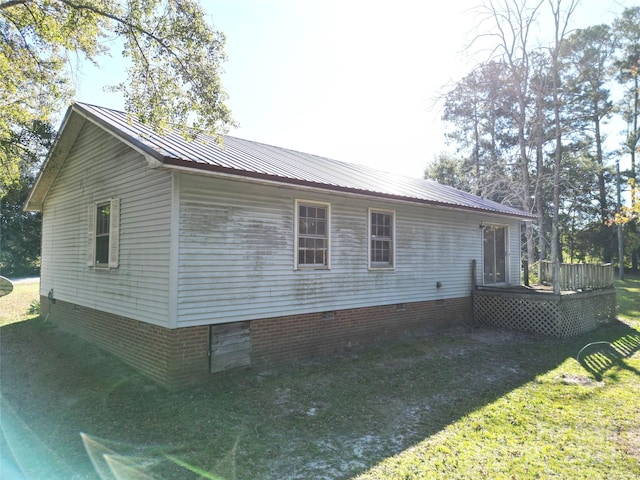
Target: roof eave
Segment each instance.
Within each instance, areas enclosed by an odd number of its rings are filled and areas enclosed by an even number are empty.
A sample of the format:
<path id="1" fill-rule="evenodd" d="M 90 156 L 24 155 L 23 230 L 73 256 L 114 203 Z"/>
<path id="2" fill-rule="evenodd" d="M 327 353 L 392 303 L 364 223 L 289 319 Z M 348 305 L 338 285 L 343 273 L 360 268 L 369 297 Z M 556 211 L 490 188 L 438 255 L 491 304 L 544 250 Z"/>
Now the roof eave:
<path id="1" fill-rule="evenodd" d="M 73 106 L 68 108 L 63 120 L 57 137 L 42 166 L 34 184 L 25 202 L 23 209 L 25 211 L 41 211 L 45 199 L 78 135 L 84 124 L 85 120 L 82 116 L 75 115 Z"/>

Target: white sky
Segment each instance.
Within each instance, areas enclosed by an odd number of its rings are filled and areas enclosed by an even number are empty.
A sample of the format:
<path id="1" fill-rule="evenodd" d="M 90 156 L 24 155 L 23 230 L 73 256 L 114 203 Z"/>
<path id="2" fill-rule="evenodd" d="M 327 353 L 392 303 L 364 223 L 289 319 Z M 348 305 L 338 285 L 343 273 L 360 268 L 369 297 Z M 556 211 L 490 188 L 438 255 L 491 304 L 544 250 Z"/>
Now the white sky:
<path id="1" fill-rule="evenodd" d="M 228 104 L 241 127 L 228 132 L 235 136 L 421 178 L 426 165 L 445 148 L 440 107 L 436 101 L 446 87 L 469 72 L 475 63 L 463 53 L 479 20 L 471 10 L 483 0 L 449 0 L 429 2 L 418 0 L 201 0 L 215 27 L 227 36 L 226 52 L 229 59 L 224 65 L 223 83 L 230 97 Z M 126 79 L 115 47 L 112 59 L 101 63 L 103 68 L 83 67 L 79 77 L 77 100 L 118 109 L 124 108 L 120 95 L 102 92 L 101 87 Z M 624 8 L 639 2 L 625 0 L 583 0 L 572 25 L 578 27 L 610 22 Z M 551 27 L 542 25 L 542 30 L 548 33 Z M 481 54 L 477 60 L 484 60 L 487 54 Z"/>

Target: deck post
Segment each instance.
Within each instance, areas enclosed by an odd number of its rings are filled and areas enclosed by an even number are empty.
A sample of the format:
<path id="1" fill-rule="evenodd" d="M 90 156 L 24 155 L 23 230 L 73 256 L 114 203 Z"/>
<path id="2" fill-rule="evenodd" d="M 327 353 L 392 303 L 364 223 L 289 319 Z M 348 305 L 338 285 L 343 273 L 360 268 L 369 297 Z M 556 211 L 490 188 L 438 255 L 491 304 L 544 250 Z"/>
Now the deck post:
<path id="1" fill-rule="evenodd" d="M 552 274 L 553 287 L 553 291 L 554 295 L 560 295 L 560 267 L 559 260 L 556 258 L 553 263 Z"/>
<path id="2" fill-rule="evenodd" d="M 476 278 L 477 264 L 476 259 L 472 259 L 471 272 L 471 276 L 472 290 L 476 290 L 477 288 L 477 276 Z"/>

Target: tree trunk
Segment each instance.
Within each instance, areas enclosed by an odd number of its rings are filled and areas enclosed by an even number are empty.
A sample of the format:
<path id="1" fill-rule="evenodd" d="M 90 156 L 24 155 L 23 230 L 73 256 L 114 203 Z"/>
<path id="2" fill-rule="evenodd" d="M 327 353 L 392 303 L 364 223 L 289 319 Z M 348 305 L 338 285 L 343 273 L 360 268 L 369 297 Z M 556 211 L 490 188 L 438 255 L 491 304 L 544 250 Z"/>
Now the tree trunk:
<path id="1" fill-rule="evenodd" d="M 624 281 L 624 250 L 623 231 L 622 224 L 618 222 L 617 229 L 618 251 L 619 273 L 619 279 Z M 620 162 L 618 158 L 616 161 L 616 170 L 617 210 L 620 211 L 621 209 L 621 195 Z"/>
<path id="2" fill-rule="evenodd" d="M 597 174 L 598 178 L 599 200 L 600 220 L 606 236 L 606 240 L 603 246 L 603 259 L 604 263 L 611 263 L 613 256 L 613 245 L 612 241 L 611 228 L 608 223 L 609 208 L 607 198 L 607 192 L 605 178 L 603 153 L 602 146 L 602 138 L 600 128 L 600 112 L 597 98 L 595 98 L 593 103 L 594 113 L 593 118 L 595 135 L 596 149 L 596 161 L 598 166 L 598 170 Z"/>
<path id="3" fill-rule="evenodd" d="M 552 64 L 551 69 L 555 135 L 556 148 L 555 153 L 553 179 L 553 206 L 552 229 L 551 260 L 554 266 L 553 271 L 553 288 L 556 295 L 560 295 L 559 278 L 559 264 L 561 257 L 559 238 L 560 182 L 562 159 L 562 126 L 560 113 L 561 107 L 561 101 L 559 97 L 561 68 L 559 57 L 561 47 L 570 17 L 580 0 L 571 0 L 568 8 L 565 12 L 561 11 L 561 0 L 548 0 L 554 16 L 555 36 L 555 42 L 551 53 Z"/>
<path id="4" fill-rule="evenodd" d="M 551 261 L 553 265 L 553 284 L 554 294 L 560 295 L 559 280 L 559 260 L 560 256 L 559 247 L 559 217 L 560 195 L 560 175 L 562 159 L 562 131 L 560 115 L 560 101 L 558 93 L 559 87 L 559 77 L 558 59 L 559 41 L 556 39 L 556 48 L 553 56 L 552 79 L 553 86 L 552 90 L 554 115 L 555 139 L 556 146 L 555 151 L 553 177 L 553 200 L 551 254 Z"/>
<path id="5" fill-rule="evenodd" d="M 543 261 L 547 259 L 547 244 L 545 228 L 544 203 L 544 175 L 545 171 L 544 162 L 544 131 L 545 123 L 543 105 L 542 90 L 539 86 L 536 90 L 536 127 L 535 140 L 536 162 L 536 177 L 534 193 L 538 227 L 538 250 L 539 260 Z"/>
<path id="6" fill-rule="evenodd" d="M 519 95 L 520 99 L 520 120 L 518 128 L 519 141 L 522 184 L 522 199 L 523 209 L 530 214 L 532 210 L 530 195 L 531 195 L 531 183 L 529 171 L 529 164 L 527 156 L 527 144 L 525 135 L 526 117 L 526 103 L 523 95 Z M 525 227 L 525 232 L 527 251 L 527 261 L 531 264 L 535 262 L 535 247 L 533 233 L 533 226 L 531 222 L 526 222 Z"/>
<path id="7" fill-rule="evenodd" d="M 639 76 L 637 72 L 634 81 L 634 92 L 633 139 L 630 150 L 631 162 L 631 178 L 634 182 L 634 185 L 638 185 L 637 181 L 636 160 L 636 151 L 640 134 L 638 127 L 638 118 L 640 114 L 640 93 Z M 632 270 L 637 273 L 640 254 L 640 248 L 638 248 L 632 252 Z M 637 223 L 630 223 L 630 229 L 632 234 L 637 234 Z"/>

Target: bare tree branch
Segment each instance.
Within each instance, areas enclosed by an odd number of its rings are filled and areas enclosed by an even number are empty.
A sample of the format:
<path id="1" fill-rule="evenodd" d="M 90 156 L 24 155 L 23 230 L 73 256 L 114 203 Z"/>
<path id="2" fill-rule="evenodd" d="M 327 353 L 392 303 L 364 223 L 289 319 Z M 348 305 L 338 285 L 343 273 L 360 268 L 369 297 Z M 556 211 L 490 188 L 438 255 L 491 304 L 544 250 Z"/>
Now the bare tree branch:
<path id="1" fill-rule="evenodd" d="M 11 0 L 13 1 L 8 1 L 0 4 L 0 10 L 12 7 L 18 5 L 22 5 L 30 2 L 32 0 Z"/>
<path id="2" fill-rule="evenodd" d="M 150 31 L 137 24 L 131 22 L 125 18 L 119 16 L 91 5 L 81 3 L 77 3 L 70 0 L 58 0 L 62 3 L 74 9 L 91 11 L 96 14 L 115 21 L 128 28 L 134 37 L 136 36 L 132 33 L 135 31 L 153 40 L 175 59 L 183 72 L 188 73 L 189 69 L 184 63 L 176 52 L 167 44 L 165 40 L 159 37 Z"/>

